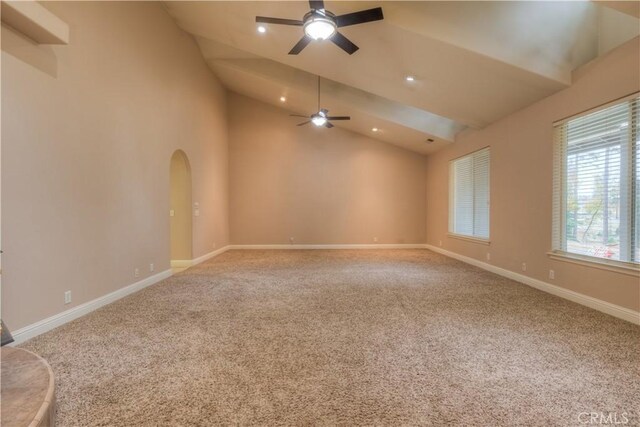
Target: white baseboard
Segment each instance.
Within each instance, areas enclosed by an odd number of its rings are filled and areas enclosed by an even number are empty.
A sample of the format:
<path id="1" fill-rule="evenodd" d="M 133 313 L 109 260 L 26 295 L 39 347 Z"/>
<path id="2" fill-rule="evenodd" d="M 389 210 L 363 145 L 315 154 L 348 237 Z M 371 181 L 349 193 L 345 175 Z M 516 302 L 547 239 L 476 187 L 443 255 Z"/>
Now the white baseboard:
<path id="1" fill-rule="evenodd" d="M 196 265 L 214 257 L 223 253 L 230 249 L 232 247 L 229 245 L 223 247 L 192 260 L 171 260 L 170 264 L 172 268 L 187 268 Z"/>
<path id="2" fill-rule="evenodd" d="M 106 305 L 161 281 L 169 277 L 173 274 L 171 269 L 169 269 L 122 288 L 103 296 L 87 302 L 12 332 L 14 342 L 10 345 L 16 345 L 78 318 Z M 193 260 L 181 260 L 177 263 L 185 263 L 184 267 L 189 267 L 203 262 L 229 250 L 229 246 L 225 246 L 217 250 L 204 255 Z M 171 266 L 176 267 L 173 263 L 177 261 L 172 261 Z"/>
<path id="3" fill-rule="evenodd" d="M 12 332 L 14 340 L 13 346 L 19 344 L 27 340 L 85 315 L 97 309 L 131 294 L 161 281 L 171 276 L 173 272 L 169 269 L 149 277 L 105 295 L 72 308 Z"/>
<path id="4" fill-rule="evenodd" d="M 221 254 L 231 249 L 231 245 L 227 245 L 209 253 L 199 257 L 192 260 L 192 265 L 196 265 L 208 260 Z"/>
<path id="5" fill-rule="evenodd" d="M 173 268 L 187 268 L 192 266 L 193 264 L 193 260 L 171 260 L 170 263 L 170 267 Z"/>
<path id="6" fill-rule="evenodd" d="M 527 285 L 543 291 L 577 303 L 605 313 L 632 323 L 640 325 L 640 312 L 636 311 L 570 290 L 536 279 L 495 266 L 476 259 L 445 250 L 441 248 L 427 244 L 422 246 L 430 250 L 475 266 L 499 275 Z"/>
<path id="7" fill-rule="evenodd" d="M 277 245 L 229 245 L 192 260 L 179 261 L 189 263 L 185 267 L 196 265 L 232 249 L 389 249 L 409 249 L 422 248 L 430 250 L 475 266 L 546 292 L 586 306 L 635 324 L 640 324 L 640 312 L 629 309 L 529 277 L 490 264 L 427 244 L 353 244 L 319 245 L 275 244 Z M 34 337 L 78 318 L 108 304 L 163 280 L 173 275 L 171 270 L 166 270 L 108 294 L 70 309 L 12 332 L 15 342 L 11 345 L 16 345 Z"/>
<path id="8" fill-rule="evenodd" d="M 320 250 L 327 249 L 419 249 L 424 248 L 424 244 L 256 244 L 247 245 L 241 244 L 239 245 L 230 245 L 230 249 L 251 250 L 268 250 L 272 249 L 283 250 L 295 250 L 316 249 Z"/>

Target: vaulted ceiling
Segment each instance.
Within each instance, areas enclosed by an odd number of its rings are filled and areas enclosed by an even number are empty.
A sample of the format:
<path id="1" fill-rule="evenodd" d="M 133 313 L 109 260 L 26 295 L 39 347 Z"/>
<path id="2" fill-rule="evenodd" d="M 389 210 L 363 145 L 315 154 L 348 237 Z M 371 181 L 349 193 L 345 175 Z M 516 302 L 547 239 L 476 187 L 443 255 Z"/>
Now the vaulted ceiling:
<path id="1" fill-rule="evenodd" d="M 428 153 L 454 141 L 456 133 L 466 128 L 480 128 L 570 85 L 573 70 L 639 34 L 639 18 L 625 5 L 579 1 L 555 2 L 478 2 L 326 1 L 324 7 L 337 15 L 380 6 L 384 12 L 385 20 L 342 28 L 341 32 L 361 48 L 351 56 L 329 42 L 313 42 L 298 55 L 288 55 L 289 50 L 303 35 L 301 27 L 268 25 L 265 33 L 256 32 L 255 15 L 300 19 L 309 9 L 308 2 L 239 1 L 191 2 L 165 2 L 167 9 L 181 27 L 195 37 L 207 62 L 213 71 L 230 90 L 282 107 L 299 114 L 311 114 L 317 110 L 317 75 L 322 77 L 322 107 L 329 109 L 331 115 L 350 115 L 352 120 L 333 124 L 419 152 Z M 404 78 L 410 75 L 416 78 L 411 83 Z M 298 122 L 292 117 L 292 126 Z"/>

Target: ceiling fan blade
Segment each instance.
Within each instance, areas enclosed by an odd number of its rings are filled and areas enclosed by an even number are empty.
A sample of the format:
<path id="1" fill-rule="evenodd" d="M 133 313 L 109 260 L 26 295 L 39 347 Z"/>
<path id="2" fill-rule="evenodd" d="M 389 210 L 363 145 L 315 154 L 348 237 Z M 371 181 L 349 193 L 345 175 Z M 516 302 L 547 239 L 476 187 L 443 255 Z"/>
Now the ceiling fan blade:
<path id="1" fill-rule="evenodd" d="M 290 116 L 295 117 L 308 118 L 308 116 L 295 114 L 290 114 Z"/>
<path id="2" fill-rule="evenodd" d="M 319 10 L 321 9 L 325 9 L 324 3 L 323 0 L 309 0 L 309 4 L 311 9 Z"/>
<path id="3" fill-rule="evenodd" d="M 330 128 L 334 127 L 334 125 L 333 125 L 329 122 L 327 121 L 324 125 L 325 127 Z"/>
<path id="4" fill-rule="evenodd" d="M 256 16 L 256 22 L 261 23 L 276 24 L 283 25 L 302 26 L 304 21 L 298 20 L 288 19 Z"/>
<path id="5" fill-rule="evenodd" d="M 384 19 L 382 8 L 378 7 L 379 8 L 375 8 L 352 13 L 341 15 L 336 17 L 336 22 L 338 27 L 343 27 L 358 24 L 369 22 L 376 21 Z"/>
<path id="6" fill-rule="evenodd" d="M 357 51 L 359 48 L 342 34 L 337 32 L 329 39 L 334 43 L 350 55 Z"/>
<path id="7" fill-rule="evenodd" d="M 296 55 L 300 53 L 313 39 L 305 34 L 300 40 L 291 50 L 289 53 L 291 55 Z"/>
<path id="8" fill-rule="evenodd" d="M 350 120 L 350 116 L 329 116 L 328 115 L 327 120 Z"/>
<path id="9" fill-rule="evenodd" d="M 308 121 L 301 123 L 297 124 L 297 126 L 302 126 L 307 124 L 311 122 L 309 121 Z"/>

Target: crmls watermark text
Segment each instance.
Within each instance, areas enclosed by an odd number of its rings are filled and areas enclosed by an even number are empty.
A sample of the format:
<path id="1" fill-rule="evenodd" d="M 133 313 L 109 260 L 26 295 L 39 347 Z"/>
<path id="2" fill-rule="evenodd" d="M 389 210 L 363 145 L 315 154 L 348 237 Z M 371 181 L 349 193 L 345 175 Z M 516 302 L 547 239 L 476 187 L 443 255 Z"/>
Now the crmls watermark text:
<path id="1" fill-rule="evenodd" d="M 587 424 L 595 425 L 593 424 L 604 425 L 623 425 L 629 423 L 628 412 L 622 412 L 621 413 L 615 412 L 582 412 L 578 414 L 578 419 L 581 424 Z"/>

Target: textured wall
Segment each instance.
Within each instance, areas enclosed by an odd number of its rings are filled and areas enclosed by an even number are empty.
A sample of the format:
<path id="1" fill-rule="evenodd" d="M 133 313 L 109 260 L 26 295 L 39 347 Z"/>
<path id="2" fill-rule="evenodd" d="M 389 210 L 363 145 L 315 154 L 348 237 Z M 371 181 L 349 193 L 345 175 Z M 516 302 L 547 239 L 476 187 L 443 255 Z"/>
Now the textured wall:
<path id="1" fill-rule="evenodd" d="M 179 29 L 159 2 L 44 2 L 45 6 L 71 26 L 71 43 L 66 46 L 37 46 L 2 26 L 2 244 L 3 248 L 2 317 L 12 331 L 116 290 L 152 274 L 148 264 L 155 263 L 155 273 L 169 268 L 169 175 L 171 154 L 182 148 L 190 160 L 193 178 L 193 201 L 199 203 L 201 215 L 193 218 L 193 257 L 211 252 L 214 241 L 218 247 L 228 244 L 226 93 L 204 62 L 194 40 Z M 73 304 L 63 305 L 63 292 L 72 290 Z M 140 268 L 140 278 L 134 278 L 134 268 Z"/>

